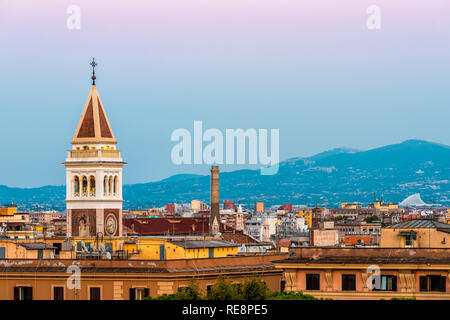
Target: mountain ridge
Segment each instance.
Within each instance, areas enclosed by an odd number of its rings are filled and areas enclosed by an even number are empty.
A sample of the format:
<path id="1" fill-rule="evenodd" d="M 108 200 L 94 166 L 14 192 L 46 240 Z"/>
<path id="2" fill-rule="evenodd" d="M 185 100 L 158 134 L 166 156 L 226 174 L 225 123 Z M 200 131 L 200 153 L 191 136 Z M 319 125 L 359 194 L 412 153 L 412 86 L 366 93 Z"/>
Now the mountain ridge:
<path id="1" fill-rule="evenodd" d="M 234 200 L 239 203 L 251 204 L 257 201 L 264 201 L 267 205 L 283 203 L 314 205 L 321 203 L 337 204 L 341 201 L 369 202 L 373 200 L 373 192 L 383 193 L 386 201 L 399 202 L 411 194 L 420 193 L 425 200 L 450 205 L 450 146 L 422 140 L 407 140 L 402 142 L 363 151 L 349 148 L 337 148 L 325 151 L 309 157 L 291 158 L 280 162 L 279 172 L 272 176 L 260 175 L 260 170 L 244 169 L 220 173 L 221 188 L 220 186 L 221 199 Z M 209 176 L 192 174 L 176 174 L 160 181 L 123 185 L 124 207 L 133 209 L 164 205 L 171 202 L 186 203 L 193 199 L 209 202 Z M 30 210 L 36 202 L 44 209 L 64 210 L 64 206 L 65 186 L 45 186 L 37 188 L 11 188 L 0 185 L 0 203 L 15 202 Z"/>

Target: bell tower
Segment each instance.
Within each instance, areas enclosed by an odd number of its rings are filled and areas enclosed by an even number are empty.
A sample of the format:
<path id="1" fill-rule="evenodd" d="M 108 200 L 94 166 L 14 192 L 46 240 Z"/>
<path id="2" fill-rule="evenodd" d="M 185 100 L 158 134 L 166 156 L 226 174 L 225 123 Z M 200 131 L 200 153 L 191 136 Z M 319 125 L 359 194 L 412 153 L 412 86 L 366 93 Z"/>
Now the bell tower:
<path id="1" fill-rule="evenodd" d="M 72 149 L 68 151 L 67 158 L 63 164 L 66 168 L 66 207 L 67 237 L 100 235 L 109 236 L 122 236 L 122 168 L 126 163 L 122 160 L 120 152 L 117 148 L 117 143 L 95 84 L 95 69 L 96 63 L 94 58 L 91 63 L 93 70 L 93 83 L 72 141 Z"/>

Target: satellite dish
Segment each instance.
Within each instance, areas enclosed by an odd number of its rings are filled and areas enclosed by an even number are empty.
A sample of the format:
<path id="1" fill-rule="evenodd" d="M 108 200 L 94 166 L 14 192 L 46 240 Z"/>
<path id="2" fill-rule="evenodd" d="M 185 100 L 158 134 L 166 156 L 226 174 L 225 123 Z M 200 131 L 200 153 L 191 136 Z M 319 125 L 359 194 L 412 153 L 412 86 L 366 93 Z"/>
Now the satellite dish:
<path id="1" fill-rule="evenodd" d="M 106 251 L 105 250 L 105 248 L 103 244 L 103 243 L 100 243 L 99 247 L 99 251 L 102 252 Z"/>
<path id="2" fill-rule="evenodd" d="M 54 259 L 54 253 L 52 250 L 50 253 L 50 259 Z"/>
<path id="3" fill-rule="evenodd" d="M 106 252 L 106 258 L 110 260 L 111 260 L 111 253 L 110 252 Z"/>

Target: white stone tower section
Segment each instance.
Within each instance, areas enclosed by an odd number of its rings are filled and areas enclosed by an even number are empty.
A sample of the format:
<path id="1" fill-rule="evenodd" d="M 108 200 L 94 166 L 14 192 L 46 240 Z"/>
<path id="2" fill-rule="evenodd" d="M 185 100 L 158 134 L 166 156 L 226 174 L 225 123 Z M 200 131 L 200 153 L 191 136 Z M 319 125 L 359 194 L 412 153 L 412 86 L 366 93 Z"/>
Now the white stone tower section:
<path id="1" fill-rule="evenodd" d="M 122 236 L 122 168 L 126 163 L 122 160 L 120 152 L 117 148 L 117 142 L 113 133 L 95 84 L 95 74 L 93 83 L 74 136 L 72 142 L 72 149 L 68 151 L 67 158 L 63 164 L 66 168 L 66 204 L 67 237 L 98 236 Z"/>
<path id="2" fill-rule="evenodd" d="M 243 211 L 242 206 L 243 205 L 239 204 L 238 209 L 235 215 L 235 230 L 240 231 L 244 230 L 244 226 Z"/>

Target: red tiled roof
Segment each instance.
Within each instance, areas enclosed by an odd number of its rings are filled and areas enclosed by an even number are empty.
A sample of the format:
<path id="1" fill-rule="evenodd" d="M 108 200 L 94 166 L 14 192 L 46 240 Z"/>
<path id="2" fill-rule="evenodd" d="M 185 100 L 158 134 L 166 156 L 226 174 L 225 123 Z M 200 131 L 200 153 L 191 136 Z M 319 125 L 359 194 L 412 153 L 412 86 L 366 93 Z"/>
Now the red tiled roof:
<path id="1" fill-rule="evenodd" d="M 123 225 L 140 235 L 164 235 L 171 234 L 169 235 L 180 234 L 186 235 L 193 234 L 205 234 L 209 233 L 209 218 L 125 218 L 123 221 Z"/>
<path id="2" fill-rule="evenodd" d="M 221 238 L 226 241 L 231 242 L 238 244 L 242 244 L 257 243 L 257 240 L 245 234 L 241 233 L 233 233 L 225 232 L 227 233 L 222 233 Z"/>
<path id="3" fill-rule="evenodd" d="M 291 243 L 291 239 L 289 238 L 283 238 L 285 239 L 280 239 L 279 242 L 279 246 L 285 247 L 289 247 Z"/>
<path id="4" fill-rule="evenodd" d="M 115 138 L 112 132 L 111 127 L 104 108 L 95 85 L 92 85 L 89 95 L 75 133 L 72 143 L 100 142 L 107 143 L 111 143 L 115 144 L 116 142 Z"/>
<path id="5" fill-rule="evenodd" d="M 92 97 L 89 101 L 88 107 L 85 114 L 79 131 L 77 136 L 78 138 L 91 137 L 95 137 L 95 130 L 94 119 L 92 101 Z"/>

